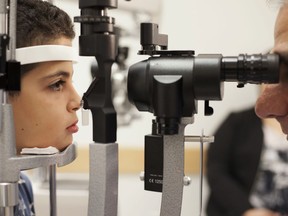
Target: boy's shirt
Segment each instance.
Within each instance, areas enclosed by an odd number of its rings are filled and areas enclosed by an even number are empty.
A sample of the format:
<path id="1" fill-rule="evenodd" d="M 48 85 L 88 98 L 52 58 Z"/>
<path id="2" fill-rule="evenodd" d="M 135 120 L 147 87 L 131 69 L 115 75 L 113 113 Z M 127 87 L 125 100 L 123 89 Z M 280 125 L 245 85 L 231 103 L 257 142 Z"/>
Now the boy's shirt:
<path id="1" fill-rule="evenodd" d="M 14 212 L 15 216 L 34 216 L 35 214 L 34 205 L 33 192 L 31 183 L 27 176 L 22 173 L 20 175 L 20 179 L 18 183 L 19 195 L 19 204 L 14 208 Z"/>

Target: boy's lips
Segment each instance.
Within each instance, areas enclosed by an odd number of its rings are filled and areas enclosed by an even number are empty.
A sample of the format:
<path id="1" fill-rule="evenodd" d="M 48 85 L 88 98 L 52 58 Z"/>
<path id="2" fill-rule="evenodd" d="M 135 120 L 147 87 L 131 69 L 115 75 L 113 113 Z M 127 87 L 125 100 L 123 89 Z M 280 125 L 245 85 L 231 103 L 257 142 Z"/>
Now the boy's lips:
<path id="1" fill-rule="evenodd" d="M 69 132 L 73 133 L 77 133 L 79 129 L 77 125 L 78 121 L 78 120 L 66 128 Z"/>

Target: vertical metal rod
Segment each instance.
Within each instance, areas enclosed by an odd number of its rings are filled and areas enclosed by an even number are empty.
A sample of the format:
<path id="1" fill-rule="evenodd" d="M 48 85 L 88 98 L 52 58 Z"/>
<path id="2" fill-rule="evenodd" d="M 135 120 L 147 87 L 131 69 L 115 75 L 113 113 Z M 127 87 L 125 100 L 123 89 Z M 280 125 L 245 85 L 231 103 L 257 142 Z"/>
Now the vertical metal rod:
<path id="1" fill-rule="evenodd" d="M 184 148 L 183 135 L 176 134 L 178 135 L 164 135 L 164 141 L 163 145 L 164 149 L 163 170 L 163 184 L 161 205 L 160 216 L 168 216 L 166 215 L 175 216 L 180 216 L 181 212 L 183 192 L 184 163 Z"/>
<path id="2" fill-rule="evenodd" d="M 16 22 L 17 4 L 17 0 L 10 0 L 9 15 L 9 30 L 10 42 L 9 44 L 10 56 L 9 60 L 16 60 L 16 26 Z"/>
<path id="3" fill-rule="evenodd" d="M 117 216 L 118 210 L 118 175 L 119 177 L 118 168 L 118 143 L 110 143 L 106 144 L 100 143 L 91 143 L 89 147 L 89 153 L 90 157 L 89 166 L 89 191 L 88 212 L 88 216 Z"/>
<path id="4" fill-rule="evenodd" d="M 3 216 L 14 216 L 14 208 L 12 207 L 1 207 L 0 210 L 0 215 Z"/>
<path id="5" fill-rule="evenodd" d="M 14 216 L 14 205 L 15 207 L 18 203 L 18 183 L 0 183 L 0 215 L 3 216 Z"/>
<path id="6" fill-rule="evenodd" d="M 7 25 L 7 21 L 6 16 L 7 18 L 6 14 L 7 16 L 7 0 L 1 0 L 0 3 L 0 34 L 6 34 L 7 28 L 6 29 Z"/>
<path id="7" fill-rule="evenodd" d="M 7 34 L 7 23 L 8 25 L 7 21 L 8 9 L 7 11 L 8 4 L 7 0 L 1 0 L 0 3 L 0 34 Z M 2 103 L 6 104 L 7 100 L 6 102 L 6 93 L 3 91 L 0 92 L 1 96 L 1 103 Z M 2 120 L 2 116 L 0 116 L 0 117 Z"/>
<path id="8" fill-rule="evenodd" d="M 1 96 L 1 100 L 4 105 L 7 104 L 7 100 L 8 102 L 7 97 L 7 92 L 5 91 L 1 91 L 2 95 Z M 1 113 L 0 115 L 1 117 Z"/>
<path id="9" fill-rule="evenodd" d="M 0 107 L 0 132 L 2 131 L 3 123 L 3 105 L 1 105 L 6 103 L 6 102 L 4 98 L 5 98 L 5 93 L 3 89 L 0 89 L 0 104 L 1 102 Z"/>
<path id="10" fill-rule="evenodd" d="M 55 165 L 50 165 L 49 170 L 49 181 L 50 199 L 50 216 L 56 216 L 57 214 L 57 208 L 56 191 L 56 165 L 54 164 Z"/>
<path id="11" fill-rule="evenodd" d="M 203 215 L 202 214 L 202 209 L 203 193 L 203 138 L 202 140 L 203 135 L 203 133 L 201 138 L 200 145 L 200 189 L 199 194 L 200 192 L 199 197 L 200 201 L 199 212 L 199 216 Z"/>
<path id="12" fill-rule="evenodd" d="M 15 59 L 16 39 L 16 18 L 17 4 L 17 0 L 10 0 L 10 8 L 9 6 L 10 13 L 8 13 L 8 0 L 0 0 L 0 34 L 6 35 L 9 28 L 10 42 L 11 48 L 14 48 L 13 53 L 11 52 L 10 59 Z M 4 216 L 14 216 L 14 206 L 16 206 L 18 202 L 18 183 L 12 184 L 5 184 L 5 183 L 1 185 L 1 206 L 6 206 L 0 208 L 0 214 Z M 0 128 L 2 132 L 2 123 L 3 119 L 2 110 L 2 104 L 6 104 L 7 101 L 6 92 L 2 90 L 0 92 L 1 95 L 0 98 L 1 105 L 0 110 L 0 119 L 1 123 Z M 9 25 L 7 20 L 9 15 Z M 11 26 L 7 27 L 11 24 Z"/>

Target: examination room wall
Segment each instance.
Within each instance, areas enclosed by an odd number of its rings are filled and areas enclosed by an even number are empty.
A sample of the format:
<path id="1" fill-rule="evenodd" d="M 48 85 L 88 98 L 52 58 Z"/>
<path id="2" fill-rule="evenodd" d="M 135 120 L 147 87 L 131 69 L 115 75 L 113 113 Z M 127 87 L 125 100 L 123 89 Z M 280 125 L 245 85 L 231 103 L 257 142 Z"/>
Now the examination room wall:
<path id="1" fill-rule="evenodd" d="M 139 39 L 139 26 L 135 21 L 152 21 L 158 23 L 160 33 L 167 34 L 169 38 L 168 48 L 172 50 L 195 50 L 196 55 L 201 54 L 214 53 L 226 56 L 233 56 L 244 53 L 253 54 L 268 51 L 273 45 L 273 28 L 277 10 L 275 5 L 267 5 L 266 0 L 164 0 L 131 0 L 131 5 L 134 1 L 134 6 L 130 8 L 123 6 L 123 9 L 111 10 L 107 13 L 116 18 L 116 23 L 127 31 L 127 36 L 120 39 L 120 45 L 130 47 L 127 66 L 147 57 L 136 55 L 140 48 Z M 200 101 L 198 105 L 198 114 L 196 114 L 194 123 L 186 128 L 186 134 L 193 135 L 201 135 L 203 129 L 206 135 L 212 135 L 217 127 L 229 112 L 242 109 L 254 105 L 258 92 L 258 87 L 249 84 L 241 89 L 236 88 L 237 83 L 225 83 L 223 100 L 210 103 L 214 110 L 213 116 L 204 116 L 204 103 Z M 153 216 L 159 215 L 160 195 L 143 191 L 143 183 L 138 180 L 139 173 L 120 173 L 119 204 L 119 216 Z M 117 140 L 120 149 L 143 149 L 145 135 L 151 133 L 151 125 L 152 113 L 139 113 L 132 111 L 139 116 L 128 125 L 118 127 Z M 197 215 L 199 206 L 199 173 L 189 174 L 192 178 L 192 186 L 185 187 L 182 216 Z M 89 57 L 80 57 L 80 62 L 75 66 L 74 83 L 81 96 L 85 92 L 91 82 L 90 67 L 95 58 Z M 88 206 L 87 192 L 82 193 L 70 191 L 62 196 L 63 191 L 58 192 L 58 201 L 60 210 L 66 203 L 61 197 L 66 197 L 66 201 L 71 201 L 75 194 L 75 204 L 69 204 L 65 210 L 75 212 L 79 211 L 83 213 L 82 207 Z M 81 126 L 81 116 L 79 111 L 79 132 L 74 137 L 80 148 L 88 146 L 92 141 L 92 121 L 90 115 L 90 126 Z M 73 17 L 79 15 L 78 0 L 55 0 L 54 3 L 68 12 Z M 204 181 L 204 206 L 209 189 Z M 198 145 L 188 143 L 187 148 L 198 149 Z M 74 23 L 79 36 L 79 23 Z M 77 37 L 73 45 L 78 46 Z M 79 210 L 72 208 L 77 205 Z M 42 206 L 39 200 L 37 206 Z M 128 10 L 133 10 L 134 15 Z M 132 164 L 138 161 L 131 161 Z M 119 0 L 119 4 L 124 1 Z M 68 213 L 64 215 L 74 215 Z M 143 5 L 143 1 L 147 3 Z"/>

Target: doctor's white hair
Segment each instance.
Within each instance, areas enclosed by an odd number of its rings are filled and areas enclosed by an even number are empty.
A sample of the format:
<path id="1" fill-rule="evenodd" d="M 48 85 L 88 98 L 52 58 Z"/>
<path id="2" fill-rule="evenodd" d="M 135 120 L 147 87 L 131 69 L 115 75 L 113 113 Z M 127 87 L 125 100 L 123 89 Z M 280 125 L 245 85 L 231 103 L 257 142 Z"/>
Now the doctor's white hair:
<path id="1" fill-rule="evenodd" d="M 270 6 L 275 7 L 279 7 L 279 8 L 288 3 L 288 0 L 266 0 L 267 4 Z"/>

